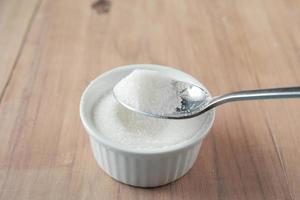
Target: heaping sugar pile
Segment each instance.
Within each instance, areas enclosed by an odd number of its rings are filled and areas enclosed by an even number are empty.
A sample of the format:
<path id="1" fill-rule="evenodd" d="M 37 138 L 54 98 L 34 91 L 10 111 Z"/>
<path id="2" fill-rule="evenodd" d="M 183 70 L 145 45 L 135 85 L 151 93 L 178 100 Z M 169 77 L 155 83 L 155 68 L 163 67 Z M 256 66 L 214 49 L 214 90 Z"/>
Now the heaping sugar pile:
<path id="1" fill-rule="evenodd" d="M 150 70 L 141 70 L 135 70 L 129 75 L 120 81 L 114 88 L 114 93 L 117 99 L 121 102 L 137 110 L 143 111 L 149 113 L 153 113 L 162 114 L 171 113 L 175 112 L 177 107 L 181 107 L 181 100 L 178 96 L 176 90 L 174 87 L 174 80 L 156 71 Z"/>
<path id="2" fill-rule="evenodd" d="M 211 116 L 210 112 L 191 119 L 179 120 L 173 120 L 159 119 L 145 116 L 134 112 L 121 105 L 114 97 L 111 90 L 97 101 L 93 109 L 93 118 L 95 126 L 102 135 L 113 142 L 129 149 L 154 149 L 163 148 L 187 141 L 200 131 L 201 132 L 207 128 L 208 124 L 207 122 Z M 125 87 L 118 87 L 116 91 L 117 95 L 121 95 L 130 103 L 139 104 L 139 101 L 145 101 L 152 107 L 152 102 L 159 106 L 153 108 L 158 109 L 162 104 L 161 99 L 155 97 L 153 100 L 149 101 L 152 91 L 156 87 L 150 87 L 146 84 L 153 80 L 153 86 L 160 86 L 155 89 L 164 94 L 163 100 L 171 98 L 174 96 L 167 86 L 169 84 L 169 80 L 165 80 L 165 76 L 161 76 L 158 72 L 154 72 L 149 76 L 143 74 L 142 70 L 136 70 L 123 80 L 134 79 L 134 83 L 129 84 Z M 135 94 L 133 88 L 135 84 L 140 84 L 138 93 Z M 148 90 L 142 90 L 145 86 Z M 139 98 L 134 98 L 137 94 Z M 165 109 L 164 112 L 169 110 Z M 172 103 L 176 103 L 174 100 Z"/>

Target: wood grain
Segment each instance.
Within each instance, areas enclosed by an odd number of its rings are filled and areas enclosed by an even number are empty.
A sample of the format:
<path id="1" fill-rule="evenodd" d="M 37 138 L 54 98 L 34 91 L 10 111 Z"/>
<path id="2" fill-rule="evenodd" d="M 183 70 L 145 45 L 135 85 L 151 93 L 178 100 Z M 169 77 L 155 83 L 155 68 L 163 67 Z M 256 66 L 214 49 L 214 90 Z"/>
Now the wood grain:
<path id="1" fill-rule="evenodd" d="M 0 3 L 0 50 L 1 54 L 0 59 L 0 72 L 1 76 L 0 83 L 0 101 L 2 98 L 5 90 L 10 78 L 11 78 L 13 69 L 15 66 L 21 51 L 26 35 L 26 34 L 30 27 L 31 23 L 34 18 L 39 5 L 39 1 L 37 0 L 22 1 L 12 0 L 1 0 Z"/>
<path id="2" fill-rule="evenodd" d="M 218 108 L 215 123 L 212 130 L 204 142 L 199 157 L 191 171 L 178 181 L 162 187 L 150 189 L 134 188 L 117 182 L 108 177 L 97 165 L 92 156 L 89 142 L 79 118 L 78 108 L 80 95 L 88 82 L 100 74 L 116 66 L 137 63 L 153 63 L 174 66 L 191 74 L 200 80 L 216 95 L 235 90 L 296 85 L 300 85 L 300 1 L 294 0 L 228 0 L 144 1 L 132 0 L 112 1 L 108 12 L 98 12 L 91 7 L 94 1 L 66 0 L 44 0 L 39 4 L 36 0 L 26 1 L 26 6 L 21 13 L 15 15 L 20 8 L 17 1 L 0 1 L 0 18 L 1 26 L 5 27 L 11 23 L 16 23 L 9 33 L 0 29 L 1 52 L 6 52 L 0 60 L 2 98 L 0 108 L 0 199 L 164 199 L 300 199 L 300 146 L 300 107 L 299 100 L 284 100 L 234 103 Z"/>

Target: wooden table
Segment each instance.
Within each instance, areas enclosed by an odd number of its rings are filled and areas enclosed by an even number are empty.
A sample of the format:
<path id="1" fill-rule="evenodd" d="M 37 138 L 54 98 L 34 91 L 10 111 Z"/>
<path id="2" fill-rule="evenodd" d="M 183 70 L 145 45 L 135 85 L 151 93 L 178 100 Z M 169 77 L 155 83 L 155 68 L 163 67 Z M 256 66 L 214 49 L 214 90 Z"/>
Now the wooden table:
<path id="1" fill-rule="evenodd" d="M 216 95 L 236 90 L 283 86 L 300 85 L 300 0 L 184 0 L 141 1 L 137 0 L 112 0 L 111 5 L 100 3 L 93 4 L 93 0 L 0 0 L 0 92 L 1 96 L 0 113 L 0 200 L 28 199 L 32 200 L 45 199 L 191 199 L 300 199 L 300 100 L 285 100 L 233 103 L 218 108 L 214 127 L 204 142 L 196 164 L 186 176 L 171 184 L 162 187 L 151 189 L 134 188 L 114 181 L 99 168 L 92 156 L 88 138 L 81 124 L 78 111 L 80 95 L 88 83 L 98 75 L 117 66 L 136 63 L 152 63 L 173 66 L 193 75 L 206 85 Z"/>

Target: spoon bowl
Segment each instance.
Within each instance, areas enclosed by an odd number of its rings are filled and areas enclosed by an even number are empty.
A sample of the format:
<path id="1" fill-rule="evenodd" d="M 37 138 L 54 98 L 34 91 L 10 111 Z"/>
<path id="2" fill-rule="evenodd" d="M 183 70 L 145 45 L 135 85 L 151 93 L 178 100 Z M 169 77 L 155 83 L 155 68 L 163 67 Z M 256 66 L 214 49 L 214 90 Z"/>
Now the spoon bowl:
<path id="1" fill-rule="evenodd" d="M 120 99 L 115 95 L 115 91 L 113 91 L 113 96 L 114 94 L 115 99 L 117 99 L 119 103 L 128 109 L 138 113 L 152 117 L 160 118 L 165 119 L 181 119 L 190 118 L 194 115 L 196 116 L 199 110 L 204 108 L 209 101 L 210 98 L 208 93 L 202 88 L 196 85 L 181 81 L 173 80 L 172 83 L 173 87 L 174 85 L 174 90 L 176 90 L 177 95 L 181 100 L 181 105 L 173 109 L 175 111 L 171 113 L 150 113 L 152 112 L 142 110 L 132 106 L 126 103 Z"/>

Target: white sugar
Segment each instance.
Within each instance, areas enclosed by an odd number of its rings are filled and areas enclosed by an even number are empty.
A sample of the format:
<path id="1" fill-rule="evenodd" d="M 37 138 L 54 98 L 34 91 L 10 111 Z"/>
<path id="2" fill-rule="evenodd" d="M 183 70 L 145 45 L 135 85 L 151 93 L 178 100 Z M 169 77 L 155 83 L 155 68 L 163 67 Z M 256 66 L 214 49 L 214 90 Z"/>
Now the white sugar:
<path id="1" fill-rule="evenodd" d="M 144 70 L 140 69 L 134 71 L 129 75 L 120 81 L 114 88 L 114 94 L 119 101 L 131 107 L 144 112 L 162 114 L 171 113 L 175 112 L 177 107 L 181 107 L 181 100 L 178 96 L 175 88 L 173 79 L 158 72 L 150 70 Z"/>
<path id="2" fill-rule="evenodd" d="M 211 113 L 204 114 L 192 119 L 180 120 L 172 120 L 158 119 L 141 115 L 127 109 L 118 103 L 113 96 L 111 91 L 100 98 L 94 106 L 93 111 L 93 116 L 94 124 L 99 133 L 108 139 L 118 144 L 131 149 L 154 149 L 163 148 L 187 141 L 197 133 L 201 132 L 207 128 L 207 122 Z"/>
<path id="3" fill-rule="evenodd" d="M 130 149 L 152 149 L 165 148 L 180 143 L 185 142 L 197 134 L 203 134 L 208 127 L 212 116 L 212 112 L 208 112 L 195 118 L 182 120 L 173 120 L 159 119 L 145 116 L 134 112 L 126 108 L 115 99 L 111 91 L 110 91 L 98 99 L 94 106 L 92 115 L 95 127 L 99 133 L 109 140 L 117 144 Z M 174 107 L 180 104 L 180 100 L 176 99 L 176 95 L 172 85 L 172 79 L 155 71 L 145 70 L 135 70 L 131 74 L 120 81 L 114 88 L 114 94 L 130 105 L 134 107 L 140 108 L 145 111 L 159 113 L 168 113 L 173 111 Z"/>

